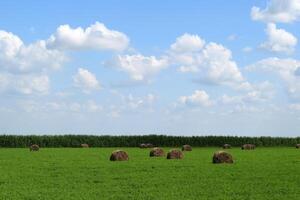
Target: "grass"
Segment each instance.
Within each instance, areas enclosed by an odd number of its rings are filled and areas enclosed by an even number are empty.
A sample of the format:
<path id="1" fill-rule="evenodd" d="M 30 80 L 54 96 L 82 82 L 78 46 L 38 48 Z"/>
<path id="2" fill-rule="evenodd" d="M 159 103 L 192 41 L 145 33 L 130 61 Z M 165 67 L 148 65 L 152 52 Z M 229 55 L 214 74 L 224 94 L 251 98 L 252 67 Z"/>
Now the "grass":
<path id="1" fill-rule="evenodd" d="M 212 155 L 219 148 L 194 148 L 192 152 L 186 152 L 183 160 L 168 160 L 164 158 L 149 158 L 149 149 L 129 148 L 121 148 L 129 153 L 129 161 L 119 162 L 109 162 L 110 153 L 117 148 L 91 148 L 87 149 L 63 148 L 43 148 L 38 152 L 29 152 L 29 149 L 2 149 L 0 151 L 0 199 L 14 200 L 53 199 L 57 200 L 64 199 L 89 199 L 94 200 L 114 199 L 118 200 L 131 199 L 167 200 L 182 199 L 188 200 L 197 199 L 225 200 L 230 199 L 236 200 L 257 199 L 286 199 L 300 199 L 300 150 L 293 148 L 258 148 L 253 151 L 243 151 L 237 148 L 227 150 L 234 156 L 235 164 L 219 164 L 215 165 L 211 163 Z"/>

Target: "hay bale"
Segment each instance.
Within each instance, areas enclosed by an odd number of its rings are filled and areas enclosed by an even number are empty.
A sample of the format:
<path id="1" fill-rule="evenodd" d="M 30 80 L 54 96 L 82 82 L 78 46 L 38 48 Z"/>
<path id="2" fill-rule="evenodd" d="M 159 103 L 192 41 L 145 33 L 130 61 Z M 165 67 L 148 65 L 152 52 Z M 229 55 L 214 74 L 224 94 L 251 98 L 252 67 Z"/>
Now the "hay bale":
<path id="1" fill-rule="evenodd" d="M 150 157 L 160 157 L 165 156 L 165 154 L 163 150 L 163 149 L 156 147 L 157 148 L 153 148 L 150 152 Z"/>
<path id="2" fill-rule="evenodd" d="M 30 151 L 39 151 L 39 145 L 35 144 L 34 144 L 30 146 Z"/>
<path id="3" fill-rule="evenodd" d="M 245 144 L 243 145 L 242 145 L 241 149 L 244 150 L 253 150 L 257 147 L 253 144 Z"/>
<path id="4" fill-rule="evenodd" d="M 296 144 L 296 148 L 300 149 L 298 148 L 300 148 L 300 144 Z"/>
<path id="5" fill-rule="evenodd" d="M 192 147 L 191 146 L 186 144 L 187 145 L 183 145 L 182 147 L 182 151 L 192 151 Z"/>
<path id="6" fill-rule="evenodd" d="M 110 161 L 127 161 L 129 159 L 128 155 L 125 151 L 119 150 L 117 150 L 113 152 L 112 153 L 110 157 Z"/>
<path id="7" fill-rule="evenodd" d="M 154 145 L 150 143 L 147 143 L 146 146 L 148 148 L 153 148 Z"/>
<path id="8" fill-rule="evenodd" d="M 223 147 L 223 149 L 231 149 L 231 145 L 229 144 L 224 144 Z"/>
<path id="9" fill-rule="evenodd" d="M 233 160 L 232 155 L 224 151 L 220 151 L 215 153 L 214 153 L 212 162 L 215 164 L 222 163 L 233 163 Z"/>
<path id="10" fill-rule="evenodd" d="M 149 143 L 142 143 L 138 146 L 141 148 L 153 148 L 153 144 Z"/>
<path id="11" fill-rule="evenodd" d="M 167 159 L 183 159 L 183 152 L 179 150 L 175 149 L 174 149 L 170 151 L 169 151 L 167 155 Z"/>
<path id="12" fill-rule="evenodd" d="M 84 148 L 89 148 L 89 145 L 84 143 L 85 144 L 81 144 L 81 147 Z"/>

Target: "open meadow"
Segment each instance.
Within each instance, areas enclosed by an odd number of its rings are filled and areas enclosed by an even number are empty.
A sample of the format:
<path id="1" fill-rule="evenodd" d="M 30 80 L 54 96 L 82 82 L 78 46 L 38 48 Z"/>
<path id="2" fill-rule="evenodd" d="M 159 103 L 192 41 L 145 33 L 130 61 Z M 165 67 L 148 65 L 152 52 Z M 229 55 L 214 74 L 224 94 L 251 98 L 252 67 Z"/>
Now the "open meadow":
<path id="1" fill-rule="evenodd" d="M 300 199 L 300 150 L 293 147 L 259 147 L 254 150 L 244 151 L 239 148 L 225 150 L 231 153 L 234 159 L 234 164 L 212 164 L 212 157 L 214 152 L 221 148 L 205 147 L 195 148 L 190 152 L 184 152 L 183 160 L 168 160 L 164 157 L 149 157 L 150 149 L 130 148 L 42 148 L 37 152 L 30 152 L 28 148 L 0 148 L 0 199 L 20 200 L 25 199 L 53 199 L 57 200 L 64 199 L 114 199 L 118 200 L 125 199 L 186 199 L 210 199 L 214 200 L 221 199 L 273 199 Z M 110 153 L 116 149 L 126 150 L 129 156 L 129 161 L 115 162 L 109 161 Z M 163 148 L 166 152 L 172 148 Z"/>

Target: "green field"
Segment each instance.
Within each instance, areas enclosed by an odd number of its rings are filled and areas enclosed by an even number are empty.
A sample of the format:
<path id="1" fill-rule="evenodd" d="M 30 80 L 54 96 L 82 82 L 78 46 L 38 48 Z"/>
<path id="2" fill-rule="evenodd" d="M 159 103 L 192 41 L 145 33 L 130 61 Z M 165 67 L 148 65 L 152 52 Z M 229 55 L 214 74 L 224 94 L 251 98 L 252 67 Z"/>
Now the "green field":
<path id="1" fill-rule="evenodd" d="M 121 148 L 129 153 L 129 161 L 117 162 L 109 161 L 110 153 L 117 148 L 91 148 L 87 149 L 75 148 L 43 148 L 38 152 L 31 152 L 27 149 L 18 148 L 12 149 L 4 148 L 0 149 L 0 199 L 14 199 L 18 200 L 27 199 L 78 199 L 114 199 L 118 200 L 127 199 L 171 199 L 210 199 L 214 200 L 221 199 L 250 199 L 281 199 L 300 199 L 300 150 L 293 148 L 261 148 L 251 151 L 243 151 L 238 148 L 227 150 L 234 156 L 235 164 L 211 164 L 212 155 L 219 148 L 194 148 L 192 152 L 185 152 L 184 160 L 168 160 L 164 158 L 149 158 L 149 149 L 129 148 Z M 167 151 L 171 148 L 163 148 Z"/>

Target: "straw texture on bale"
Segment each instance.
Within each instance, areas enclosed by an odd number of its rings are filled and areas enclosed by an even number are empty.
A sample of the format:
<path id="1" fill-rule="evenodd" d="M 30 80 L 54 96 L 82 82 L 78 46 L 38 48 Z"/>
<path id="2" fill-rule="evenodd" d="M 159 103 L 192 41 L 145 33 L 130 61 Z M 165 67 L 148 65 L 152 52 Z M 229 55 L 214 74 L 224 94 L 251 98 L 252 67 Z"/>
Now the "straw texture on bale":
<path id="1" fill-rule="evenodd" d="M 179 150 L 175 149 L 174 149 L 170 151 L 169 151 L 167 155 L 167 159 L 183 159 L 183 152 Z"/>
<path id="2" fill-rule="evenodd" d="M 162 148 L 155 147 L 157 148 L 153 148 L 150 152 L 150 157 L 160 157 L 165 156 L 165 154 Z"/>
<path id="3" fill-rule="evenodd" d="M 231 149 L 231 145 L 229 144 L 224 144 L 223 147 L 223 149 Z"/>
<path id="4" fill-rule="evenodd" d="M 113 152 L 112 153 L 110 157 L 110 161 L 127 161 L 129 159 L 128 155 L 125 151 L 119 150 L 117 150 Z"/>
<path id="5" fill-rule="evenodd" d="M 85 144 L 81 144 L 81 147 L 84 148 L 89 148 L 89 145 L 84 143 Z"/>
<path id="6" fill-rule="evenodd" d="M 221 151 L 214 153 L 213 158 L 213 162 L 214 164 L 223 163 L 233 163 L 233 159 L 231 155 L 231 154 L 228 153 L 224 151 Z"/>
<path id="7" fill-rule="evenodd" d="M 253 144 L 245 144 L 240 148 L 243 150 L 254 150 L 256 146 Z"/>
<path id="8" fill-rule="evenodd" d="M 142 143 L 138 146 L 141 148 L 152 148 L 153 146 L 153 144 L 149 143 Z"/>
<path id="9" fill-rule="evenodd" d="M 183 145 L 182 147 L 182 151 L 192 151 L 192 147 L 191 146 L 186 144 L 187 145 Z"/>
<path id="10" fill-rule="evenodd" d="M 35 144 L 34 144 L 30 146 L 30 151 L 39 151 L 39 145 Z"/>

